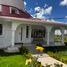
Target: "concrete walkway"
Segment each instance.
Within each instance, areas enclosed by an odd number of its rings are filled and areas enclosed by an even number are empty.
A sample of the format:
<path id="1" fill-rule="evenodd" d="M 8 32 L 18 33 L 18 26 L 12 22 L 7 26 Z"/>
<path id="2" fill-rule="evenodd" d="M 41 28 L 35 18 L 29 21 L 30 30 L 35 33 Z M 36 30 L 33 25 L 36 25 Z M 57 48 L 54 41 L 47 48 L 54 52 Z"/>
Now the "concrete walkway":
<path id="1" fill-rule="evenodd" d="M 53 58 L 46 54 L 41 55 L 43 56 L 39 56 L 38 61 L 40 61 L 44 67 L 46 64 L 51 65 L 51 67 L 55 67 L 54 64 L 55 63 L 63 64 L 63 67 L 67 67 L 67 64 L 65 64 Z M 36 55 L 32 55 L 34 56 L 38 56 L 38 54 L 34 54 Z"/>
<path id="2" fill-rule="evenodd" d="M 46 54 L 44 54 L 38 58 L 38 62 L 39 60 L 42 64 L 42 65 L 46 66 L 44 65 L 49 64 L 50 65 L 51 63 L 51 67 L 54 67 L 54 63 L 64 64 L 63 65 L 63 67 L 67 67 L 67 65 L 53 58 Z M 34 56 L 38 56 L 39 55 L 35 48 L 35 45 L 33 43 L 32 45 L 28 44 L 24 44 L 24 46 L 28 48 L 30 53 L 34 54 L 32 55 Z"/>

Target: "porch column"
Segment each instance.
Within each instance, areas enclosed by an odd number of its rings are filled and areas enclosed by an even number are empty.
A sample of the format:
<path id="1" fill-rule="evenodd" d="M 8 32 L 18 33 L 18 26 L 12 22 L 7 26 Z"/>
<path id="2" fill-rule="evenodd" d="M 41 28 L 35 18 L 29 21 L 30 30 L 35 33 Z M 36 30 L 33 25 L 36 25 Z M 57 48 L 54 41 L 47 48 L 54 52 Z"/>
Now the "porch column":
<path id="1" fill-rule="evenodd" d="M 14 46 L 15 42 L 15 31 L 16 27 L 14 21 L 12 24 L 12 48 Z"/>
<path id="2" fill-rule="evenodd" d="M 62 27 L 62 45 L 64 45 L 64 29 Z"/>
<path id="3" fill-rule="evenodd" d="M 30 44 L 32 42 L 31 38 L 32 28 L 33 27 L 29 26 L 29 32 Z"/>
<path id="4" fill-rule="evenodd" d="M 12 48 L 14 45 L 15 40 L 14 42 L 15 35 L 15 32 L 12 28 Z"/>
<path id="5" fill-rule="evenodd" d="M 47 27 L 47 45 L 51 44 L 50 43 L 50 37 L 51 27 L 47 26 L 46 29 Z"/>

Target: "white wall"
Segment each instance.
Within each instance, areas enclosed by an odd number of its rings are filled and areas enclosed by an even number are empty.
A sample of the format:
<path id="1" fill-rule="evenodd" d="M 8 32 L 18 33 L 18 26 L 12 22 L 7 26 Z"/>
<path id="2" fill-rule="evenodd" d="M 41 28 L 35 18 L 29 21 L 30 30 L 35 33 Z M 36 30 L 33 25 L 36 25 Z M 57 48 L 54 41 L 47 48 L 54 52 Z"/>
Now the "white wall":
<path id="1" fill-rule="evenodd" d="M 10 46 L 11 44 L 11 24 L 9 22 L 5 22 L 0 20 L 0 24 L 4 25 L 3 26 L 3 33 L 4 34 L 0 35 L 0 48 L 3 47 Z"/>
<path id="2" fill-rule="evenodd" d="M 8 5 L 16 7 L 20 9 L 23 9 L 24 11 L 24 2 L 23 1 L 25 0 L 0 0 L 0 4 Z"/>

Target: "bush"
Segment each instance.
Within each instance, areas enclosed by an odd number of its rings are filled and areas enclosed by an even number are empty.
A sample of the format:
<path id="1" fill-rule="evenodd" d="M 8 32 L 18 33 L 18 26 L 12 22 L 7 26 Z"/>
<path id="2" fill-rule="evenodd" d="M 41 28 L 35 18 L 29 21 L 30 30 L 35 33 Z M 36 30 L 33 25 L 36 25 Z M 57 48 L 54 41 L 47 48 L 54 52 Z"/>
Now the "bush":
<path id="1" fill-rule="evenodd" d="M 24 55 L 26 58 L 32 58 L 32 54 L 30 53 L 26 54 L 25 52 Z"/>
<path id="2" fill-rule="evenodd" d="M 19 50 L 21 54 L 26 54 L 24 53 L 28 54 L 29 52 L 29 51 L 26 47 L 22 46 L 21 45 L 21 49 L 20 47 Z"/>
<path id="3" fill-rule="evenodd" d="M 43 45 L 39 43 L 35 45 L 38 46 L 43 47 Z"/>
<path id="4" fill-rule="evenodd" d="M 51 65 L 46 64 L 46 66 L 44 67 L 51 67 Z"/>
<path id="5" fill-rule="evenodd" d="M 55 62 L 54 67 L 63 67 L 63 64 L 56 63 Z"/>
<path id="6" fill-rule="evenodd" d="M 48 51 L 47 54 L 51 56 L 52 58 L 54 54 L 54 53 L 50 51 Z"/>

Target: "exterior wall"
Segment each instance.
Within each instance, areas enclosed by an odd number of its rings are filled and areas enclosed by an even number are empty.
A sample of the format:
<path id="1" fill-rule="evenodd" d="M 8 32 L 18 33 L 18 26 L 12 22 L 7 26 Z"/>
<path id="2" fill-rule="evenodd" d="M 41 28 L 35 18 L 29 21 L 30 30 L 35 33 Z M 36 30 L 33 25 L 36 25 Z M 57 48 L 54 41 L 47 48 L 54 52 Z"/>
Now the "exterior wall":
<path id="1" fill-rule="evenodd" d="M 0 4 L 13 6 L 18 8 L 22 10 L 24 10 L 24 0 L 0 0 Z"/>
<path id="2" fill-rule="evenodd" d="M 0 19 L 0 24 L 4 25 L 3 26 L 3 33 L 4 34 L 0 35 L 0 48 L 3 48 L 11 45 L 11 24 L 9 22 L 1 21 Z"/>

